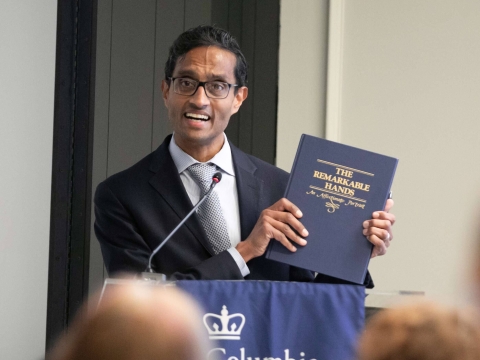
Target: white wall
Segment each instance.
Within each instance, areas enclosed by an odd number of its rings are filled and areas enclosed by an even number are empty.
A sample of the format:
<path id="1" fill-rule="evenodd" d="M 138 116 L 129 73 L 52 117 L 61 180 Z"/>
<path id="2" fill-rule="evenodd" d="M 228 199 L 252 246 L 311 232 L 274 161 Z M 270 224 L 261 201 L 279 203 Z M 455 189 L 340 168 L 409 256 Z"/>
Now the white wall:
<path id="1" fill-rule="evenodd" d="M 394 228 L 394 240 L 388 254 L 371 262 L 370 269 L 376 282 L 376 291 L 405 290 L 426 291 L 427 295 L 454 302 L 465 295 L 471 257 L 477 229 L 480 194 L 480 167 L 477 160 L 480 153 L 480 6 L 479 0 L 361 0 L 332 0 L 337 7 L 341 1 L 344 6 L 343 27 L 338 34 L 343 45 L 343 54 L 333 68 L 340 68 L 339 140 L 344 143 L 397 157 L 400 161 L 393 187 L 396 204 L 394 210 L 398 221 Z M 281 50 L 297 47 L 299 40 L 289 39 L 284 35 L 281 39 Z M 288 13 L 282 12 L 282 24 L 296 20 L 296 14 L 290 9 Z M 291 104 L 280 96 L 279 120 L 286 121 L 280 111 Z M 310 74 L 315 64 L 309 63 L 295 74 Z M 311 10 L 304 13 L 307 23 L 309 13 L 314 14 L 317 6 L 311 2 Z M 278 151 L 280 164 L 288 157 L 282 151 Z M 291 71 L 282 60 L 280 71 Z M 280 82 L 280 95 L 284 90 L 288 83 Z M 291 1 L 283 0 L 282 6 L 291 5 Z"/>
<path id="2" fill-rule="evenodd" d="M 424 291 L 436 297 L 454 299 L 457 292 L 463 292 L 472 238 L 476 238 L 476 230 L 472 223 L 478 208 L 476 204 L 480 199 L 480 169 L 478 165 L 480 124 L 480 2 L 476 0 L 411 0 L 405 1 L 365 0 L 360 2 L 345 1 L 344 62 L 343 67 L 341 137 L 342 142 L 398 157 L 400 161 L 397 175 L 394 184 L 395 210 L 398 220 L 395 230 L 395 239 L 388 255 L 371 263 L 371 269 L 380 290 L 400 289 Z"/>
<path id="3" fill-rule="evenodd" d="M 30 0 L 24 1 L 2 0 L 0 7 L 0 166 L 2 170 L 0 177 L 0 358 L 12 360 L 38 359 L 43 356 L 45 344 L 50 210 L 52 148 L 56 23 L 57 2 L 53 0 L 45 1 Z"/>
<path id="4" fill-rule="evenodd" d="M 299 141 L 302 133 L 318 136 L 324 136 L 325 124 L 326 81 L 328 21 L 328 0 L 281 0 L 280 31 L 279 70 L 278 114 L 276 160 L 276 165 L 286 171 L 290 171 Z"/>

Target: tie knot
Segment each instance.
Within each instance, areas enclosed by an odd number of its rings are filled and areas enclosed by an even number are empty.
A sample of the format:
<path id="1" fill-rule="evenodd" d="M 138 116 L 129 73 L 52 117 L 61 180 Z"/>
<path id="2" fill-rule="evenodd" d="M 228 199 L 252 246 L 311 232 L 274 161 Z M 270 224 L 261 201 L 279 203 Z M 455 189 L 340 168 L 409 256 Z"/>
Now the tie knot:
<path id="1" fill-rule="evenodd" d="M 217 169 L 216 165 L 209 163 L 198 163 L 191 165 L 188 169 L 196 181 L 197 181 L 204 192 L 207 191 L 211 184 L 213 176 Z"/>

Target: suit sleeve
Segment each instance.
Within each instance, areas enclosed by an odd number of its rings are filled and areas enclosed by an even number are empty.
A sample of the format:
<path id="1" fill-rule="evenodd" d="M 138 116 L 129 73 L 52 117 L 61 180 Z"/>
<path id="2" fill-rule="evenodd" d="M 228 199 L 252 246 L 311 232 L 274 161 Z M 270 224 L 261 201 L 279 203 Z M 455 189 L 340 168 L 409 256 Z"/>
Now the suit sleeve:
<path id="1" fill-rule="evenodd" d="M 133 216 L 117 197 L 106 183 L 100 183 L 95 194 L 95 221 L 94 230 L 101 247 L 102 253 L 106 268 L 110 276 L 122 273 L 140 273 L 146 269 L 150 255 L 153 251 L 142 236 Z M 199 262 L 193 267 L 167 275 L 170 280 L 186 280 L 191 279 L 214 280 L 242 280 L 243 277 L 236 263 L 227 250 L 219 254 Z"/>
<path id="2" fill-rule="evenodd" d="M 100 183 L 97 188 L 94 201 L 95 207 L 95 221 L 94 228 L 96 236 L 100 244 L 105 265 L 109 274 L 122 272 L 131 273 L 136 273 L 144 271 L 148 263 L 148 259 L 151 252 L 150 248 L 145 242 L 139 232 L 137 227 L 134 222 L 132 217 L 111 190 L 105 183 Z"/>
<path id="3" fill-rule="evenodd" d="M 199 264 L 184 271 L 180 272 L 176 272 L 168 276 L 168 280 L 242 280 L 244 279 L 236 263 L 228 251 L 224 251 L 203 261 Z"/>

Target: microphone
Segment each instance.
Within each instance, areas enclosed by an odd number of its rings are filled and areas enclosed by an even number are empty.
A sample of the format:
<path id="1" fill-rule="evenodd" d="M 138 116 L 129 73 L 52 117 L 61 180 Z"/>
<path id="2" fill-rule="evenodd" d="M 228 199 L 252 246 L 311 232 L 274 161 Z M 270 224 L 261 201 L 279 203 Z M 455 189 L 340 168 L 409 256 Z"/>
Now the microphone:
<path id="1" fill-rule="evenodd" d="M 212 181 L 216 182 L 214 183 L 219 183 L 221 181 L 222 177 L 222 173 L 220 172 L 216 172 L 212 177 Z"/>
<path id="2" fill-rule="evenodd" d="M 155 273 L 151 267 L 151 263 L 154 256 L 168 241 L 177 231 L 191 216 L 205 200 L 213 190 L 216 185 L 221 181 L 222 177 L 222 172 L 216 172 L 212 177 L 212 182 L 209 189 L 197 203 L 194 207 L 184 218 L 170 233 L 154 250 L 150 256 L 147 268 L 144 272 L 144 278 L 148 279 L 158 279 L 154 276 L 152 278 L 151 274 Z M 165 275 L 162 274 L 162 279 L 165 280 Z"/>

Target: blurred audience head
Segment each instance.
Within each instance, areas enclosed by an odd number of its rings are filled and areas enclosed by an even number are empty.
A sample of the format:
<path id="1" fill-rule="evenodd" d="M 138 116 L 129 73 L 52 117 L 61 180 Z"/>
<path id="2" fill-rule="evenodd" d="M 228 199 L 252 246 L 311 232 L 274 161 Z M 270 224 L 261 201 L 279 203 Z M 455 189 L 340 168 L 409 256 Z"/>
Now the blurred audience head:
<path id="1" fill-rule="evenodd" d="M 477 318 L 473 311 L 464 313 L 458 310 L 448 308 L 432 302 L 423 302 L 403 306 L 398 308 L 383 310 L 377 314 L 368 322 L 359 342 L 358 355 L 358 360 L 480 360 L 480 332 L 477 322 Z"/>
<path id="2" fill-rule="evenodd" d="M 201 316 L 199 308 L 191 298 L 176 288 L 161 288 L 142 285 L 125 285 L 109 291 L 97 308 L 94 299 L 90 303 L 89 308 L 95 308 L 95 311 L 87 311 L 87 305 L 79 315 L 66 335 L 60 340 L 47 360 L 100 360 L 158 360 L 162 359 L 177 360 L 191 360 L 204 359 L 208 351 L 206 333 L 201 322 Z"/>

